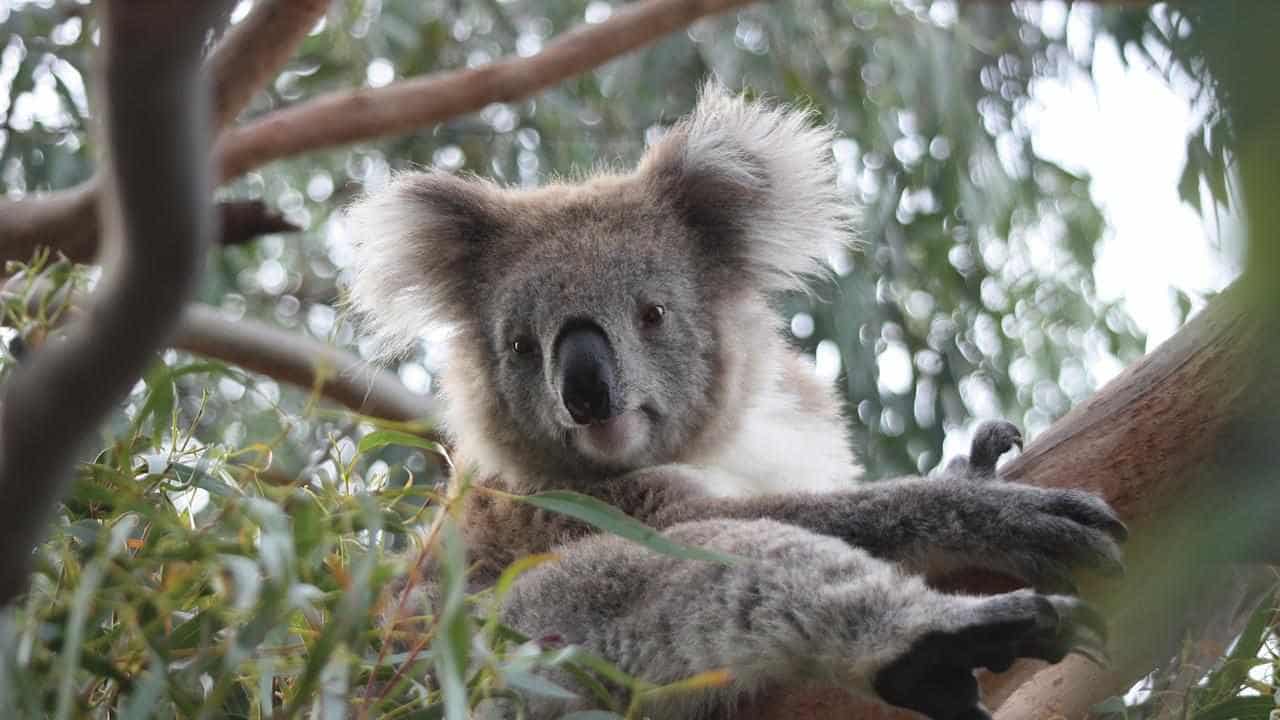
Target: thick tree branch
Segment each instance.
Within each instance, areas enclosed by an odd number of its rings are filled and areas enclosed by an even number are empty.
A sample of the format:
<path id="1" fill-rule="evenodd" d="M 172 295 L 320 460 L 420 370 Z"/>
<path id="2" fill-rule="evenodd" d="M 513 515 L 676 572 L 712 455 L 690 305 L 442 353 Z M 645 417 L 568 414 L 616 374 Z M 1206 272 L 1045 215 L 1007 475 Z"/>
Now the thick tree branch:
<path id="1" fill-rule="evenodd" d="M 227 201 L 218 204 L 217 208 L 221 221 L 220 243 L 226 246 L 246 244 L 264 234 L 298 232 L 301 228 L 290 222 L 281 214 L 271 209 L 261 201 Z"/>
<path id="2" fill-rule="evenodd" d="M 191 305 L 186 311 L 174 343 L 176 347 L 227 362 L 303 388 L 319 387 L 322 395 L 360 413 L 391 420 L 406 421 L 431 420 L 438 417 L 437 409 L 432 401 L 409 391 L 390 373 L 329 344 L 281 330 L 261 321 L 243 319 L 232 322 L 221 317 L 216 309 L 203 305 Z"/>
<path id="3" fill-rule="evenodd" d="M 200 46 L 216 21 L 224 16 L 225 2 L 175 6 L 170 3 L 117 0 L 101 4 L 102 42 L 97 58 L 105 145 L 111 149 L 104 166 L 103 225 L 112 241 L 105 275 L 84 316 L 68 327 L 60 342 L 45 345 L 17 369 L 6 384 L 0 426 L 0 603 L 9 603 L 26 585 L 33 548 L 46 531 L 49 517 L 62 493 L 81 444 L 140 376 L 155 351 L 172 333 L 187 298 L 194 290 L 205 245 L 213 232 L 208 161 L 208 86 L 201 72 Z"/>
<path id="4" fill-rule="evenodd" d="M 412 131 L 466 113 L 476 111 L 491 103 L 515 101 L 644 46 L 703 17 L 748 4 L 751 0 L 649 0 L 618 7 L 610 19 L 597 25 L 582 25 L 559 36 L 538 54 L 527 58 L 508 57 L 478 68 L 442 72 L 378 88 L 331 93 L 267 115 L 224 134 L 217 144 L 217 161 L 224 181 L 268 162 L 307 151 Z"/>

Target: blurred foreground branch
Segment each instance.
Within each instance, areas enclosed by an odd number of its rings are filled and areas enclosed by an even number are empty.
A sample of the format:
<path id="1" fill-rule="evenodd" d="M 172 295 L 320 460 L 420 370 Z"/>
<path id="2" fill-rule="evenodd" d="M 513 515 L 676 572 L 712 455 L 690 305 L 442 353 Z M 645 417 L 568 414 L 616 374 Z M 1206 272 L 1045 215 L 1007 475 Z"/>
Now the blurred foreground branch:
<path id="1" fill-rule="evenodd" d="M 111 239 L 104 277 L 82 317 L 69 326 L 60 341 L 41 348 L 12 374 L 3 388 L 0 433 L 0 604 L 6 604 L 25 588 L 34 547 L 45 534 L 50 515 L 60 499 L 81 446 L 119 399 L 136 383 L 156 349 L 169 338 L 196 283 L 206 243 L 213 232 L 209 183 L 208 86 L 201 71 L 200 50 L 207 34 L 224 15 L 226 3 L 173 6 L 167 3 L 118 0 L 101 4 L 102 42 L 96 59 L 100 96 L 104 98 L 102 138 L 110 149 L 101 179 L 103 226 Z"/>

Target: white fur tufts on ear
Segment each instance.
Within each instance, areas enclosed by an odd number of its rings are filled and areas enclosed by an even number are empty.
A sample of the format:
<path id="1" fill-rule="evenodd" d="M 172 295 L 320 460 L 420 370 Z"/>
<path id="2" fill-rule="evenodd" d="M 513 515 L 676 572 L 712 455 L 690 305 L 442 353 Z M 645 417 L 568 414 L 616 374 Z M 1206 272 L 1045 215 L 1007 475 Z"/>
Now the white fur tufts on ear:
<path id="1" fill-rule="evenodd" d="M 356 263 L 346 305 L 365 322 L 367 331 L 375 342 L 375 358 L 386 361 L 408 353 L 427 328 L 461 322 L 474 315 L 473 280 L 467 267 L 485 243 L 500 231 L 502 214 L 499 189 L 485 180 L 461 178 L 441 172 L 399 174 L 385 188 L 362 197 L 347 209 L 344 220 L 355 250 Z"/>
<path id="2" fill-rule="evenodd" d="M 710 253 L 739 258 L 747 271 L 758 277 L 765 291 L 802 289 L 810 276 L 824 274 L 829 253 L 850 244 L 857 211 L 853 199 L 838 190 L 832 146 L 834 133 L 831 127 L 816 124 L 813 110 L 787 108 L 730 94 L 714 80 L 704 85 L 694 113 L 677 123 L 645 156 L 639 171 L 653 180 L 656 192 L 675 201 L 689 222 L 707 238 Z"/>

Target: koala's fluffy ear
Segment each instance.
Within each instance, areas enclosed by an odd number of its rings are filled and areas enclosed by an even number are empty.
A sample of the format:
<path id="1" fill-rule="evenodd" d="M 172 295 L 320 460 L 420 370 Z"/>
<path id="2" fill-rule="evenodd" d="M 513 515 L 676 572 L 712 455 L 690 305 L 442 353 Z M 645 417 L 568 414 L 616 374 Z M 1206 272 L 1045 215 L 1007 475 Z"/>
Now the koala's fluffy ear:
<path id="1" fill-rule="evenodd" d="M 473 293 L 476 283 L 470 264 L 501 231 L 504 223 L 500 189 L 485 180 L 461 178 L 441 172 L 399 174 L 387 187 L 358 200 L 346 211 L 346 227 L 355 247 L 355 267 L 347 305 L 367 322 L 380 359 L 392 358 L 408 351 L 427 326 L 456 324 L 475 314 Z"/>
<path id="2" fill-rule="evenodd" d="M 753 275 L 767 292 L 802 288 L 808 276 L 822 273 L 830 252 L 849 243 L 856 211 L 851 199 L 837 191 L 831 128 L 816 124 L 812 111 L 783 108 L 730 95 L 715 81 L 706 83 L 694 112 L 671 128 L 646 154 L 639 171 L 661 199 L 675 203 L 687 222 L 699 232 L 710 254 Z"/>

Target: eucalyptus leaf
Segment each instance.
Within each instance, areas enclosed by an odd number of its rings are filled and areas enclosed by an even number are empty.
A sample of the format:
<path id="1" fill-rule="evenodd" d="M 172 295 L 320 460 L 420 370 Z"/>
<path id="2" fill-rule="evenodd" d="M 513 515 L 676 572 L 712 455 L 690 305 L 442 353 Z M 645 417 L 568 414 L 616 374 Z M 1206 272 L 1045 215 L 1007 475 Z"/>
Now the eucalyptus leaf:
<path id="1" fill-rule="evenodd" d="M 728 554 L 682 544 L 671 540 L 657 530 L 627 515 L 613 506 L 586 495 L 566 490 L 555 490 L 524 496 L 512 496 L 517 501 L 581 520 L 601 530 L 638 543 L 655 552 L 680 559 L 732 564 L 741 559 Z"/>

